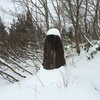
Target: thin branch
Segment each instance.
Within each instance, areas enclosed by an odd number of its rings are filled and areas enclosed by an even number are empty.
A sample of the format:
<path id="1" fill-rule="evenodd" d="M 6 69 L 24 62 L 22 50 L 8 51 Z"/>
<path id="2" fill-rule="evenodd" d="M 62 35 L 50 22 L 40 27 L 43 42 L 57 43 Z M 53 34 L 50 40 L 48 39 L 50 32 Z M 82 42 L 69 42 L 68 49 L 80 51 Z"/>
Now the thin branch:
<path id="1" fill-rule="evenodd" d="M 100 92 L 99 88 L 98 90 L 96 86 L 97 85 L 92 84 L 93 88 L 97 91 Z"/>
<path id="2" fill-rule="evenodd" d="M 25 69 L 20 66 L 15 60 L 16 59 L 11 57 L 13 56 L 12 55 L 8 53 L 8 52 L 1 48 L 2 50 L 8 54 L 11 58 L 12 59 L 8 59 L 11 61 L 16 65 L 18 65 L 16 66 L 23 70 L 32 75 L 34 75 L 32 73 Z"/>
<path id="3" fill-rule="evenodd" d="M 93 47 L 93 45 L 86 36 L 87 35 L 83 35 L 84 37 L 91 46 Z"/>
<path id="4" fill-rule="evenodd" d="M 10 82 L 14 83 L 14 80 L 16 82 L 20 81 L 16 79 L 17 79 L 10 75 L 2 71 L 0 71 L 0 74 L 4 79 L 8 80 Z M 7 76 L 5 77 L 5 76 Z M 12 78 L 10 79 L 10 78 Z M 11 80 L 12 79 L 12 80 Z"/>
<path id="5" fill-rule="evenodd" d="M 4 63 L 0 57 L 0 63 L 6 66 L 10 69 L 16 74 L 24 78 L 26 78 L 26 76 L 24 76 L 17 72 L 11 67 L 10 66 L 10 65 L 5 62 Z"/>

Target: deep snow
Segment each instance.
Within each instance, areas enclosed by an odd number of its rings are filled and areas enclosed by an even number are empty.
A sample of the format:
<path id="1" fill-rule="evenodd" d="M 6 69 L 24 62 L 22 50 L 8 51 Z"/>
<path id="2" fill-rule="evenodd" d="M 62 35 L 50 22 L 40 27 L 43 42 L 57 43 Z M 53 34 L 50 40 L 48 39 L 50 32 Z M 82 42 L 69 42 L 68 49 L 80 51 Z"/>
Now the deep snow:
<path id="1" fill-rule="evenodd" d="M 88 60 L 87 59 L 88 53 L 87 53 L 83 51 L 79 57 L 76 53 L 75 53 L 67 58 L 66 59 L 67 66 L 62 66 L 61 68 L 52 70 L 47 70 L 43 69 L 42 64 L 40 70 L 34 75 L 22 80 L 19 82 L 12 84 L 8 82 L 1 79 L 0 80 L 0 100 L 100 100 L 100 52 L 97 53 L 94 57 L 94 59 Z"/>

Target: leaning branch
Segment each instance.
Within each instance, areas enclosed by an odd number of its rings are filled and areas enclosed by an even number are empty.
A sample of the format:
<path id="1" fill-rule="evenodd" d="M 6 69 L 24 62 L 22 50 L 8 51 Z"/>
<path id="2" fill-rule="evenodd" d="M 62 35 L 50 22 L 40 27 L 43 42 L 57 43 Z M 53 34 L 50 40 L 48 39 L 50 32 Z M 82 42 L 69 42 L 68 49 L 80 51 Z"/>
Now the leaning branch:
<path id="1" fill-rule="evenodd" d="M 10 66 L 10 65 L 5 62 L 4 63 L 0 57 L 0 63 L 6 66 L 13 71 L 13 72 L 21 77 L 26 78 L 26 76 L 24 76 L 17 72 L 11 67 Z"/>
<path id="2" fill-rule="evenodd" d="M 1 49 L 8 54 L 8 55 L 12 58 L 8 60 L 12 61 L 16 66 L 17 64 L 17 67 L 21 69 L 30 74 L 33 75 L 32 73 L 25 69 L 20 66 L 15 60 L 10 53 L 9 53 L 0 47 L 0 49 Z M 0 61 L 2 61 L 1 58 Z M 8 64 L 7 63 L 7 65 L 8 65 Z"/>
<path id="3" fill-rule="evenodd" d="M 93 47 L 93 45 L 85 35 L 83 35 L 84 37 L 90 45 L 91 46 Z"/>
<path id="4" fill-rule="evenodd" d="M 20 80 L 18 80 L 12 76 L 7 73 L 6 73 L 2 71 L 0 71 L 0 74 L 2 77 L 10 82 L 15 83 L 13 82 L 18 82 Z"/>

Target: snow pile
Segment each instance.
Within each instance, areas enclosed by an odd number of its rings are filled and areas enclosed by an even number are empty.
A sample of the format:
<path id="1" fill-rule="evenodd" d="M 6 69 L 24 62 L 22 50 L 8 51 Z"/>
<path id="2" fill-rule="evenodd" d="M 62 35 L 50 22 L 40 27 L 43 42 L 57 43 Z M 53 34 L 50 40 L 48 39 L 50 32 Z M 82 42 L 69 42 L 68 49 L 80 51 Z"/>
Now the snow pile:
<path id="1" fill-rule="evenodd" d="M 97 53 L 94 57 L 94 59 L 88 60 L 86 58 L 86 54 L 85 52 L 81 52 L 80 56 L 75 55 L 70 57 L 66 59 L 67 65 L 68 66 L 63 66 L 60 68 L 51 70 L 47 70 L 45 69 L 41 66 L 40 70 L 34 75 L 20 81 L 13 84 L 8 83 L 0 79 L 0 100 L 100 100 L 100 52 Z"/>
<path id="2" fill-rule="evenodd" d="M 54 28 L 50 29 L 49 29 L 47 33 L 47 35 L 56 35 L 60 37 L 61 39 L 61 35 L 58 29 Z"/>

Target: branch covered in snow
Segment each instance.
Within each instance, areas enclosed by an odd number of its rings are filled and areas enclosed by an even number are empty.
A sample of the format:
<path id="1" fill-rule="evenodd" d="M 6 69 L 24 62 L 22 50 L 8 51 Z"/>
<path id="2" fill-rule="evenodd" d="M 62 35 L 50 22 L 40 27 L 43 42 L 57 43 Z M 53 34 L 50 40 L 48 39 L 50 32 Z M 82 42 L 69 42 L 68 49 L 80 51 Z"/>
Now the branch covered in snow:
<path id="1" fill-rule="evenodd" d="M 26 78 L 26 76 L 24 76 L 17 72 L 11 67 L 10 66 L 10 65 L 5 62 L 0 58 L 0 63 L 6 66 L 13 71 L 13 72 L 21 77 Z"/>
<path id="2" fill-rule="evenodd" d="M 91 46 L 93 47 L 93 45 L 86 36 L 87 35 L 83 35 L 84 37 Z"/>
<path id="3" fill-rule="evenodd" d="M 3 51 L 9 55 L 10 59 L 9 60 L 15 64 L 16 66 L 17 64 L 17 67 L 28 73 L 32 75 L 32 73 L 20 66 L 16 61 L 14 57 L 12 57 L 12 55 L 8 52 L 0 47 Z M 2 61 L 2 59 L 0 59 L 1 63 Z M 3 63 L 7 65 L 9 64 Z"/>
<path id="4" fill-rule="evenodd" d="M 18 82 L 19 80 L 10 75 L 9 74 L 2 71 L 0 71 L 0 74 L 2 77 L 10 82 L 15 83 L 13 82 Z"/>

